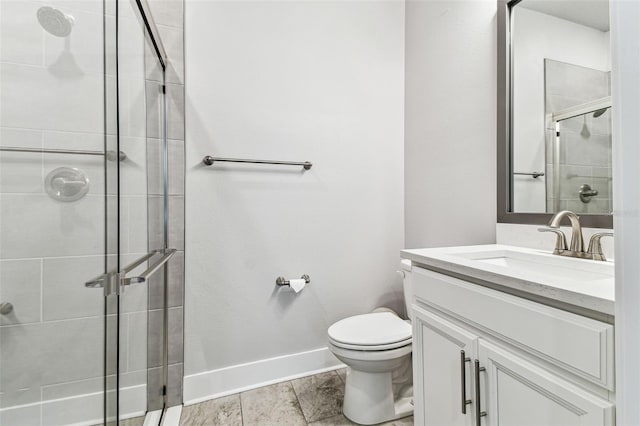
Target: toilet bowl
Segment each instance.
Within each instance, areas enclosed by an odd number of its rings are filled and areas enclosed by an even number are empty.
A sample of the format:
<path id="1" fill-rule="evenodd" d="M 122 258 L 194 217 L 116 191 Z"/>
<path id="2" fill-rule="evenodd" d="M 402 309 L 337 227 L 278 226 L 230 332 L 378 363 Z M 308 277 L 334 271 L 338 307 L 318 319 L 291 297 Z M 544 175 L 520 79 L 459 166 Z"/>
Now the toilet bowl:
<path id="1" fill-rule="evenodd" d="M 338 359 L 348 366 L 343 407 L 343 415 L 358 424 L 371 425 L 405 417 L 413 414 L 412 395 L 413 397 L 411 360 L 412 346 L 412 332 L 410 323 L 402 319 L 389 309 L 346 318 L 334 323 L 328 330 L 329 348 Z M 403 285 L 408 314 L 410 309 L 412 290 L 410 280 L 411 264 L 407 261 L 402 262 Z"/>

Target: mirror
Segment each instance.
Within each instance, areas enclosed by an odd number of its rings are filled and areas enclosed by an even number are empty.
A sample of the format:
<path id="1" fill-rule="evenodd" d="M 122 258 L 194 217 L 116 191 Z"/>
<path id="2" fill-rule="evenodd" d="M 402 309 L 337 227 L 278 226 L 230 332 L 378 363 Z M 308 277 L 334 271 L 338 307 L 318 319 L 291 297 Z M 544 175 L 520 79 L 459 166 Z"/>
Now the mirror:
<path id="1" fill-rule="evenodd" d="M 498 222 L 545 224 L 553 213 L 569 209 L 581 215 L 583 225 L 595 227 L 612 227 L 611 107 L 609 7 L 608 0 L 516 0 L 499 2 L 498 29 L 498 88 Z"/>

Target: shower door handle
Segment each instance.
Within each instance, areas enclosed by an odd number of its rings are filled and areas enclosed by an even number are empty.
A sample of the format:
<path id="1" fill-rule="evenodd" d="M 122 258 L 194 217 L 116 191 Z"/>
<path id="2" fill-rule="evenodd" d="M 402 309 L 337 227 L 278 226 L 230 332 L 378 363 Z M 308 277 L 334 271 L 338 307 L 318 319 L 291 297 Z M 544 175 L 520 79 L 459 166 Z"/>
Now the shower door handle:
<path id="1" fill-rule="evenodd" d="M 127 285 L 146 282 L 150 277 L 154 274 L 174 256 L 176 252 L 176 249 L 166 249 L 158 252 L 163 253 L 163 255 L 156 263 L 151 266 L 146 270 L 139 276 L 127 278 L 123 277 L 122 285 Z"/>
<path id="2" fill-rule="evenodd" d="M 105 288 L 105 296 L 120 293 L 120 288 L 128 285 L 146 282 L 149 278 L 171 259 L 175 253 L 177 249 L 164 249 L 160 250 L 154 250 L 143 256 L 127 266 L 122 271 L 116 272 L 110 272 L 99 276 L 84 283 L 86 288 Z M 139 276 L 131 277 L 125 276 L 130 272 L 159 253 L 163 256 Z"/>

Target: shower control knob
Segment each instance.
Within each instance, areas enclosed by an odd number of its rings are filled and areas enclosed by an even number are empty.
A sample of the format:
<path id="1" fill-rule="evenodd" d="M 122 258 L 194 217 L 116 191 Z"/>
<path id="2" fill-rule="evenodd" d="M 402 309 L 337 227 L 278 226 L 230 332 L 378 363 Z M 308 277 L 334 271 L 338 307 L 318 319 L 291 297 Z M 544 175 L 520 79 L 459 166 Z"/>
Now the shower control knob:
<path id="1" fill-rule="evenodd" d="M 0 304 L 0 314 L 3 315 L 7 315 L 13 312 L 13 306 L 11 303 L 7 302 L 3 302 L 1 303 Z"/>
<path id="2" fill-rule="evenodd" d="M 45 181 L 45 188 L 50 197 L 58 201 L 67 202 L 71 202 L 79 200 L 87 194 L 90 187 L 90 183 L 88 178 L 84 172 L 76 168 L 68 167 L 59 167 L 48 174 Z"/>

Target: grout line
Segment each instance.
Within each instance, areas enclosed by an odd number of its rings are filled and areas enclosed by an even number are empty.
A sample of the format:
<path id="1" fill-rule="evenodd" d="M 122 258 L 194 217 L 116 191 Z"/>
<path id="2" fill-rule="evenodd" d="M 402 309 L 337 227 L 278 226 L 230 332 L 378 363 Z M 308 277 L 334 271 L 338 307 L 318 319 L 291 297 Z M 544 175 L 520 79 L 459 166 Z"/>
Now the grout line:
<path id="1" fill-rule="evenodd" d="M 244 426 L 244 417 L 243 408 L 242 397 L 242 393 L 241 391 L 238 395 L 240 403 L 240 408 L 241 422 L 242 426 Z"/>
<path id="2" fill-rule="evenodd" d="M 40 261 L 40 318 L 39 323 L 43 323 L 45 322 L 44 317 L 44 258 L 41 258 Z"/>
<path id="3" fill-rule="evenodd" d="M 238 397 L 240 408 L 240 415 L 241 425 L 244 426 L 244 419 L 242 401 L 241 395 L 242 394 L 238 393 Z"/>

